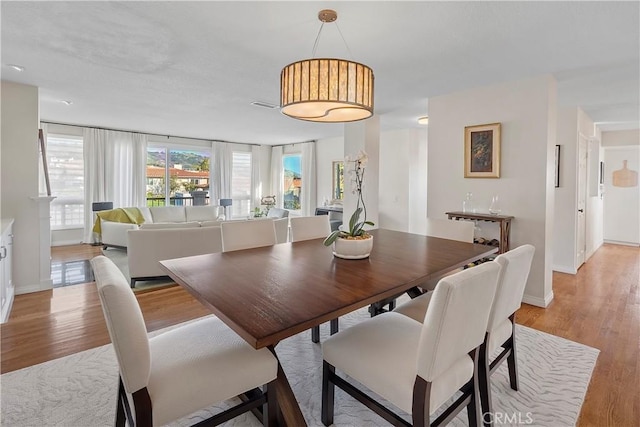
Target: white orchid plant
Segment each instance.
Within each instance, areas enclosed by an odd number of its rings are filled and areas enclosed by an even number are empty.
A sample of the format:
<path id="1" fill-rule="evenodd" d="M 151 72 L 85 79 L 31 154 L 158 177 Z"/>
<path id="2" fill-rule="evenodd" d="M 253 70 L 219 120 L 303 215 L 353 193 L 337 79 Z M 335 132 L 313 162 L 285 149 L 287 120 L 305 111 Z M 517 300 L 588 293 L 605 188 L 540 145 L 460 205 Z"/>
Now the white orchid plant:
<path id="1" fill-rule="evenodd" d="M 352 194 L 357 194 L 357 202 L 356 209 L 350 218 L 348 230 L 337 230 L 332 232 L 324 241 L 324 245 L 329 246 L 338 238 L 353 239 L 364 239 L 370 237 L 364 228 L 365 225 L 375 226 L 373 222 L 367 220 L 367 212 L 363 197 L 362 190 L 365 168 L 368 161 L 368 155 L 363 151 L 359 151 L 357 158 L 345 157 L 345 171 L 349 163 L 353 163 L 354 167 L 348 171 L 352 184 Z M 362 221 L 359 220 L 361 215 L 363 215 Z"/>

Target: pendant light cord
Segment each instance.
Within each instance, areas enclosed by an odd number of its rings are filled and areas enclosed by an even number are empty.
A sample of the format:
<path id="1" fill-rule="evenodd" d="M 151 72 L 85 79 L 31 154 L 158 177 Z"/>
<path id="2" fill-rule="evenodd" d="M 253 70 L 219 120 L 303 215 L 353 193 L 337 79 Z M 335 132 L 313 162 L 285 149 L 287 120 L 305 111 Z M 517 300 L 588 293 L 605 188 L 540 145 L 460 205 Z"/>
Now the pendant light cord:
<path id="1" fill-rule="evenodd" d="M 314 43 L 312 51 L 312 58 L 315 58 L 317 49 L 319 44 L 320 36 L 325 23 L 323 22 L 319 30 Z M 335 24 L 346 48 L 348 52 L 350 59 L 353 59 L 353 55 L 340 29 L 336 22 Z"/>

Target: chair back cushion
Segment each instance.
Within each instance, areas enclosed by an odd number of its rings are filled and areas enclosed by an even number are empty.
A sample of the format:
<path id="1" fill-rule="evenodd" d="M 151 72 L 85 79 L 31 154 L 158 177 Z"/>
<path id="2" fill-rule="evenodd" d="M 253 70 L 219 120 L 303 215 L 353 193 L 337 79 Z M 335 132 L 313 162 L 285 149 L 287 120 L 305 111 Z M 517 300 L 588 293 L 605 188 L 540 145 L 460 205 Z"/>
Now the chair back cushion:
<path id="1" fill-rule="evenodd" d="M 126 391 L 132 393 L 147 386 L 149 380 L 151 360 L 149 342 L 143 316 L 136 298 L 126 279 L 116 265 L 109 259 L 104 256 L 99 256 L 90 260 L 93 270 L 100 300 L 109 334 L 115 350 L 123 383 Z"/>
<path id="2" fill-rule="evenodd" d="M 431 382 L 482 343 L 484 339 L 489 315 L 497 284 L 500 267 L 498 263 L 491 261 L 443 278 L 436 286 L 426 313 L 419 343 L 417 362 L 417 373 L 424 379 Z"/>
<path id="3" fill-rule="evenodd" d="M 502 267 L 491 313 L 489 319 L 487 332 L 491 332 L 495 329 L 512 314 L 520 308 L 524 291 L 529 274 L 535 250 L 534 246 L 526 244 L 498 256 L 495 260 Z"/>
<path id="4" fill-rule="evenodd" d="M 291 241 L 294 242 L 319 238 L 325 238 L 331 233 L 331 229 L 328 215 L 317 215 L 319 216 L 299 217 L 293 217 L 290 219 L 291 229 Z"/>
<path id="5" fill-rule="evenodd" d="M 276 244 L 276 237 L 274 221 L 270 219 L 263 220 L 231 221 L 221 223 L 222 241 L 223 252 L 225 252 L 272 245 Z"/>
<path id="6" fill-rule="evenodd" d="M 289 217 L 274 219 L 273 220 L 276 236 L 276 243 L 285 243 L 289 241 Z"/>
<path id="7" fill-rule="evenodd" d="M 278 208 L 270 208 L 266 218 L 284 218 L 289 216 L 289 211 L 284 209 Z"/>
<path id="8" fill-rule="evenodd" d="M 138 208 L 140 212 L 144 219 L 144 223 L 151 223 L 153 222 L 153 218 L 150 211 L 149 207 L 145 207 L 147 206 Z"/>
<path id="9" fill-rule="evenodd" d="M 473 243 L 474 235 L 474 223 L 469 221 L 439 219 L 427 218 L 427 226 L 426 235 L 434 237 Z"/>

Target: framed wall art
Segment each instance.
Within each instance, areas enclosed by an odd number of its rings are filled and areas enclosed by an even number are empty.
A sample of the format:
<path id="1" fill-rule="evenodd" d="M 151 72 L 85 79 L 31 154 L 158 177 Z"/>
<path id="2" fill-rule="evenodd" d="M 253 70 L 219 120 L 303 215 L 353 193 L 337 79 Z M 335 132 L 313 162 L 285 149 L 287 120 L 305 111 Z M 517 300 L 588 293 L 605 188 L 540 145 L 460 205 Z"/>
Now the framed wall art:
<path id="1" fill-rule="evenodd" d="M 555 167 L 554 171 L 555 175 L 555 188 L 559 188 L 560 186 L 560 152 L 561 150 L 560 145 L 556 145 L 555 148 Z"/>
<path id="2" fill-rule="evenodd" d="M 470 126 L 465 127 L 464 138 L 464 178 L 500 178 L 500 157 L 501 127 L 500 123 L 489 124 Z"/>

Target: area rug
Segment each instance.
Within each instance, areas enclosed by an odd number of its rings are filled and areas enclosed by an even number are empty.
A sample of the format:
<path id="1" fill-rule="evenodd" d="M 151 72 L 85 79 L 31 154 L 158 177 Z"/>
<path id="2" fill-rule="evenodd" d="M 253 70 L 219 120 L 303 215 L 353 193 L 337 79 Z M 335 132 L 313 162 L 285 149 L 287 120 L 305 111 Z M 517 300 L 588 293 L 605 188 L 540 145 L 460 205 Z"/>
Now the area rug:
<path id="1" fill-rule="evenodd" d="M 115 248 L 110 248 L 106 249 L 102 249 L 102 254 L 111 260 L 120 270 L 129 283 L 130 281 L 130 277 L 128 265 L 127 251 L 125 249 Z M 161 278 L 153 280 L 141 281 L 136 281 L 134 292 L 140 292 L 170 286 L 176 285 L 174 281 L 168 277 L 166 278 Z"/>
<path id="2" fill-rule="evenodd" d="M 63 426 L 68 427 L 113 426 L 115 413 L 118 370 L 113 346 L 107 345 L 6 374 L 0 376 L 1 396 L 1 424 L 14 427 L 39 426 Z M 520 379 L 520 390 L 516 392 L 510 389 L 505 362 L 491 377 L 495 412 L 501 414 L 506 424 L 524 424 L 538 426 L 572 426 L 576 423 L 599 351 L 593 348 L 518 325 L 517 330 L 518 360 Z M 312 343 L 308 332 L 290 338 L 280 343 L 276 350 L 309 426 L 323 426 L 320 420 L 321 400 L 321 345 Z M 385 421 L 340 390 L 336 388 L 335 426 L 387 426 Z M 176 427 L 190 425 L 228 406 L 223 403 L 171 424 Z M 363 309 L 340 318 L 341 329 L 367 319 L 368 312 Z M 230 426 L 257 426 L 262 425 L 250 413 L 224 424 Z M 465 410 L 451 424 L 457 426 L 468 426 Z M 321 327 L 321 339 L 326 339 L 328 332 L 328 324 Z"/>

